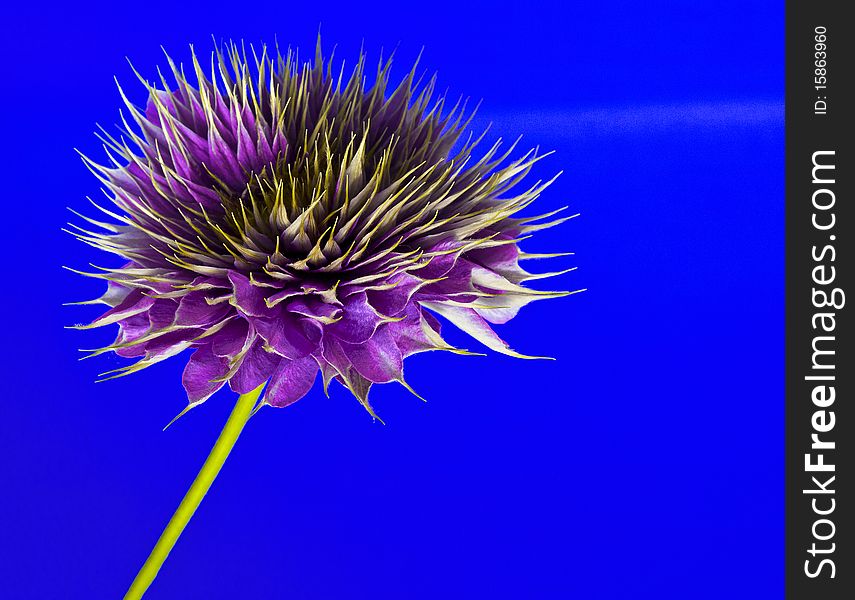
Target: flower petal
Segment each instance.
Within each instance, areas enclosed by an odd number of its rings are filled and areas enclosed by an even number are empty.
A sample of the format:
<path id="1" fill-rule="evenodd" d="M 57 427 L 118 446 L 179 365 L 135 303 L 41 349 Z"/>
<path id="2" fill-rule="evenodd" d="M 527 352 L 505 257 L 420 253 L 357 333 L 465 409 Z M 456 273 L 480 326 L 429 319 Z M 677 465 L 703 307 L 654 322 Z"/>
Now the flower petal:
<path id="1" fill-rule="evenodd" d="M 294 360 L 282 359 L 272 377 L 265 396 L 265 402 L 276 407 L 283 407 L 291 404 L 303 397 L 311 389 L 319 369 L 317 362 L 310 356 Z"/>
<path id="2" fill-rule="evenodd" d="M 83 329 L 94 328 L 115 323 L 132 316 L 146 311 L 154 304 L 155 300 L 148 296 L 143 295 L 140 290 L 134 289 L 113 308 L 107 311 L 88 325 L 79 326 L 78 328 Z"/>
<path id="3" fill-rule="evenodd" d="M 228 360 L 213 354 L 210 343 L 199 347 L 193 352 L 183 372 L 182 381 L 191 404 L 196 404 L 204 401 L 224 385 L 224 381 L 215 381 L 223 376 L 228 371 Z"/>
<path id="4" fill-rule="evenodd" d="M 470 335 L 487 347 L 503 354 L 519 358 L 533 359 L 547 357 L 540 357 L 524 355 L 513 350 L 492 330 L 487 322 L 473 309 L 443 304 L 439 302 L 422 302 L 423 306 L 438 313 L 447 319 L 457 327 Z"/>
<path id="5" fill-rule="evenodd" d="M 393 288 L 386 290 L 370 290 L 366 292 L 368 301 L 380 314 L 392 317 L 398 316 L 404 310 L 414 294 L 418 289 L 427 284 L 423 280 L 405 273 L 401 273 L 389 279 L 389 283 L 396 284 Z"/>
<path id="6" fill-rule="evenodd" d="M 384 383 L 403 380 L 403 358 L 392 334 L 392 330 L 387 324 L 378 328 L 372 337 L 362 344 L 341 343 L 342 350 L 356 370 L 364 377 L 374 383 Z"/>
<path id="7" fill-rule="evenodd" d="M 182 297 L 175 313 L 175 324 L 181 326 L 197 326 L 208 325 L 220 321 L 227 316 L 230 311 L 230 306 L 224 303 L 211 305 L 207 300 L 207 294 L 202 291 L 193 291 Z"/>
<path id="8" fill-rule="evenodd" d="M 239 353 L 243 348 L 250 330 L 248 322 L 246 320 L 238 318 L 233 320 L 229 323 L 220 331 L 211 337 L 211 344 L 213 353 L 217 356 L 224 357 L 233 357 Z"/>
<path id="9" fill-rule="evenodd" d="M 370 306 L 365 292 L 359 292 L 348 297 L 345 301 L 342 319 L 324 328 L 324 334 L 330 334 L 345 342 L 357 344 L 367 341 L 374 333 L 382 319 Z"/>
<path id="10" fill-rule="evenodd" d="M 301 358 L 310 354 L 318 348 L 321 336 L 321 325 L 306 318 L 302 318 L 291 314 L 287 311 L 279 308 L 272 317 L 252 319 L 252 325 L 258 333 L 266 342 L 268 346 L 280 356 L 291 359 Z"/>
<path id="11" fill-rule="evenodd" d="M 229 271 L 228 278 L 232 285 L 234 297 L 235 306 L 247 315 L 255 317 L 271 316 L 271 309 L 266 306 L 264 293 L 259 287 L 252 285 L 248 277 L 235 271 Z"/>
<path id="12" fill-rule="evenodd" d="M 272 375 L 277 366 L 282 359 L 281 357 L 264 349 L 263 341 L 256 340 L 244 357 L 241 365 L 236 372 L 229 380 L 230 388 L 238 393 L 243 394 L 254 390 Z"/>

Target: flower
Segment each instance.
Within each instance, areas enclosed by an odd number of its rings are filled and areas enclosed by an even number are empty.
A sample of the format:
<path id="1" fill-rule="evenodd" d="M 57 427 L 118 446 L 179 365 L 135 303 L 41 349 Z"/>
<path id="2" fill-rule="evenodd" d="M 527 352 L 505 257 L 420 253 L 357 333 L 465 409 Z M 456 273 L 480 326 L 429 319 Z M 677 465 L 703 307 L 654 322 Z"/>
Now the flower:
<path id="1" fill-rule="evenodd" d="M 446 111 L 446 96 L 434 97 L 435 76 L 421 86 L 414 68 L 388 96 L 390 60 L 381 61 L 372 85 L 367 87 L 364 55 L 346 81 L 321 54 L 319 42 L 314 64 L 301 64 L 293 53 L 246 52 L 233 43 L 214 53 L 208 76 L 193 53 L 194 86 L 167 56 L 175 84 L 161 77 L 161 89 L 142 80 L 149 94 L 145 110 L 137 108 L 122 94 L 136 128 L 124 120 L 119 139 L 101 130 L 110 163 L 105 166 L 83 158 L 105 187 L 113 208 L 97 207 L 111 222 L 80 216 L 102 232 L 75 227 L 74 235 L 88 244 L 124 258 L 124 265 L 83 274 L 107 280 L 107 292 L 96 301 L 111 308 L 84 328 L 119 325 L 117 340 L 89 356 L 111 351 L 137 361 L 104 375 L 107 379 L 131 373 L 193 348 L 182 377 L 191 408 L 203 402 L 227 382 L 236 393 L 247 393 L 269 380 L 262 403 L 281 408 L 307 394 L 320 371 L 325 391 L 333 378 L 346 386 L 375 418 L 367 396 L 371 385 L 397 381 L 404 385 L 403 359 L 420 351 L 439 350 L 468 353 L 448 345 L 440 335 L 440 316 L 495 351 L 521 358 L 490 327 L 510 320 L 528 302 L 567 294 L 529 289 L 522 283 L 553 274 L 532 275 L 519 266 L 522 259 L 556 256 L 523 254 L 517 244 L 525 235 L 567 220 L 543 221 L 559 211 L 528 219 L 514 216 L 531 204 L 551 181 L 512 192 L 540 157 L 535 149 L 509 163 L 498 142 L 478 158 L 472 153 L 483 136 L 462 142 L 461 135 L 471 119 L 463 101 Z"/>

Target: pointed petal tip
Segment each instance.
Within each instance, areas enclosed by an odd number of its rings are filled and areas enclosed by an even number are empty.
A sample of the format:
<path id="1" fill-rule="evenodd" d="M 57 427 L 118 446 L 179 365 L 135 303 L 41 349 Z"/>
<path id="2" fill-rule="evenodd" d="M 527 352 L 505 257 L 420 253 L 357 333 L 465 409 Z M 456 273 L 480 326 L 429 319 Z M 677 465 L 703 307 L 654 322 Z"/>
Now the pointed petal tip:
<path id="1" fill-rule="evenodd" d="M 519 353 L 515 351 L 510 351 L 505 354 L 517 358 L 527 360 L 555 360 L 555 357 L 543 356 L 527 355 Z"/>
<path id="2" fill-rule="evenodd" d="M 402 377 L 396 381 L 401 385 L 414 396 L 426 403 L 427 400 L 416 392 Z"/>
<path id="3" fill-rule="evenodd" d="M 191 410 L 193 408 L 204 402 L 204 400 L 201 400 L 194 403 L 190 403 L 183 409 L 164 426 L 162 430 L 164 432 L 172 425 Z"/>

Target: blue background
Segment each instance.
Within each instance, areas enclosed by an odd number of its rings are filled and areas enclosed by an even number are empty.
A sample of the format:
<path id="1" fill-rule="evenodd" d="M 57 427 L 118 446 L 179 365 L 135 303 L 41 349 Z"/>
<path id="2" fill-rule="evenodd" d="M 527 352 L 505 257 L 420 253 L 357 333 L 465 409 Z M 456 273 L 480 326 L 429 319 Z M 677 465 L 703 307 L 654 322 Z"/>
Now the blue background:
<path id="1" fill-rule="evenodd" d="M 159 45 L 186 62 L 188 42 L 207 54 L 212 36 L 297 45 L 310 54 L 319 22 L 327 47 L 351 61 L 363 40 L 372 58 L 398 44 L 398 76 L 424 47 L 423 66 L 439 71 L 441 88 L 486 99 L 476 125 L 494 121 L 493 133 L 558 151 L 539 165 L 536 177 L 566 171 L 539 201 L 540 213 L 567 204 L 583 216 L 525 243 L 527 251 L 575 251 L 576 255 L 542 267 L 581 267 L 553 284 L 589 292 L 531 306 L 499 332 L 519 351 L 556 356 L 555 362 L 426 354 L 407 361 L 408 380 L 428 401 L 425 405 L 395 385 L 374 388 L 373 401 L 388 425 L 376 424 L 340 386 L 327 400 L 318 389 L 288 410 L 265 409 L 254 418 L 151 590 L 149 598 L 417 599 L 422 598 L 781 598 L 783 587 L 783 11 L 782 2 L 493 3 L 264 3 L 207 1 L 36 5 L 3 8 L 2 161 L 4 174 L 0 448 L 0 596 L 7 598 L 118 598 L 125 590 L 201 464 L 231 408 L 233 396 L 223 391 L 165 433 L 160 429 L 186 403 L 179 381 L 184 359 L 173 359 L 135 376 L 95 385 L 96 374 L 119 364 L 113 357 L 77 362 L 77 347 L 97 347 L 114 333 L 63 330 L 96 314 L 92 307 L 60 307 L 63 302 L 99 296 L 101 285 L 59 268 L 116 263 L 59 231 L 71 214 L 101 192 L 71 148 L 102 157 L 93 125 L 119 122 L 115 74 L 138 103 L 144 99 L 124 56 L 151 80 L 162 61 Z"/>

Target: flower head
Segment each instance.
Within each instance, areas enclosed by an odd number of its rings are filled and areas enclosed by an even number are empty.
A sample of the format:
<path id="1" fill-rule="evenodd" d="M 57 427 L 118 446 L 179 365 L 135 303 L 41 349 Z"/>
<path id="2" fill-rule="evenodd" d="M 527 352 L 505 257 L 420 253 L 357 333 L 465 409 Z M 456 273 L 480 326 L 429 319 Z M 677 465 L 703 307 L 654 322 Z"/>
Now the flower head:
<path id="1" fill-rule="evenodd" d="M 82 217 L 101 232 L 75 227 L 77 238 L 125 259 L 123 266 L 86 274 L 107 280 L 108 289 L 97 301 L 111 308 L 84 328 L 119 324 L 117 340 L 91 355 L 110 351 L 137 361 L 104 375 L 109 378 L 128 374 L 193 348 L 182 378 L 192 408 L 226 384 L 243 394 L 269 380 L 263 403 L 283 407 L 306 395 L 320 371 L 325 389 L 334 378 L 347 387 L 373 415 L 367 394 L 374 383 L 403 382 L 403 358 L 427 350 L 466 352 L 452 347 L 441 338 L 439 315 L 495 351 L 519 357 L 489 326 L 507 322 L 529 301 L 565 294 L 528 289 L 522 282 L 544 275 L 530 275 L 519 266 L 519 260 L 553 255 L 524 255 L 516 244 L 529 233 L 565 220 L 542 222 L 551 215 L 524 219 L 514 216 L 534 201 L 549 182 L 513 191 L 539 158 L 534 150 L 509 163 L 510 150 L 500 155 L 498 142 L 478 157 L 472 154 L 480 139 L 458 140 L 468 123 L 464 101 L 447 110 L 445 97 L 434 98 L 434 78 L 421 86 L 413 69 L 393 91 L 388 88 L 391 60 L 381 61 L 372 85 L 367 87 L 364 56 L 347 80 L 318 52 L 313 64 L 301 64 L 293 54 L 247 53 L 233 44 L 214 53 L 208 75 L 193 55 L 194 83 L 169 59 L 174 82 L 157 87 L 144 81 L 149 94 L 146 108 L 138 109 L 122 94 L 136 128 L 126 121 L 118 139 L 103 132 L 110 164 L 105 166 L 84 159 L 104 185 L 114 208 L 98 207 L 110 222 Z"/>

